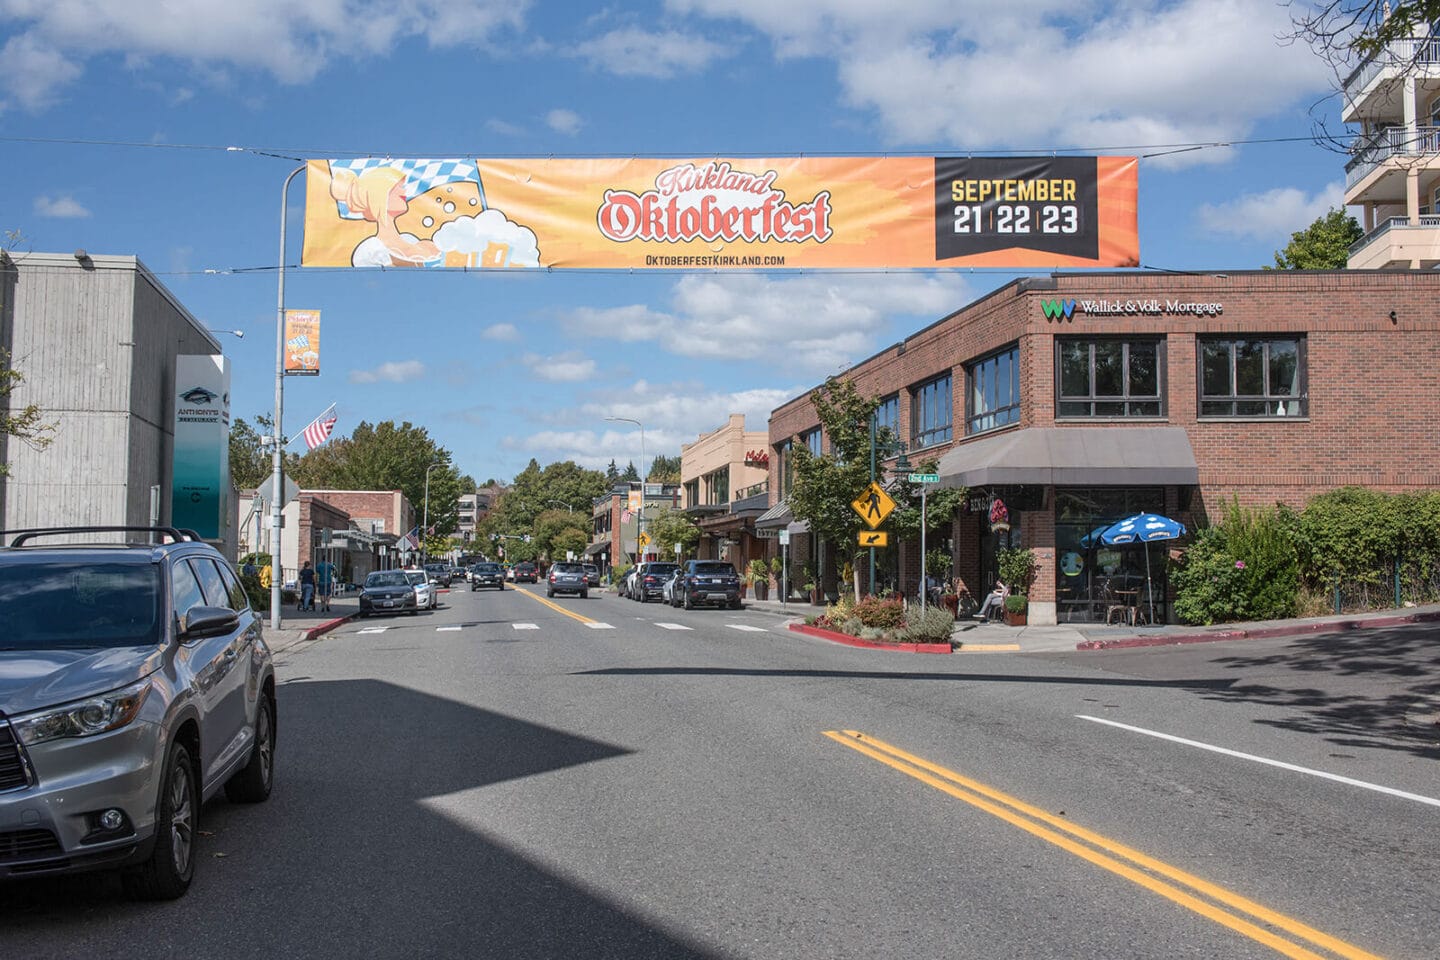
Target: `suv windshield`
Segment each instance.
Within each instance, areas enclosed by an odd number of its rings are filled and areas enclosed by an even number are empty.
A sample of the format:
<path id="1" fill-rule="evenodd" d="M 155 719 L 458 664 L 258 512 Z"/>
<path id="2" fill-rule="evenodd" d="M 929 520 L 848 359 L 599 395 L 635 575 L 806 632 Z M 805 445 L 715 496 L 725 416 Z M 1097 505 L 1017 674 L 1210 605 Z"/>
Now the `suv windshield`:
<path id="1" fill-rule="evenodd" d="M 476 565 L 472 568 L 474 572 L 483 573 L 498 573 L 501 569 L 499 564 L 495 563 L 481 563 Z"/>
<path id="2" fill-rule="evenodd" d="M 52 563 L 0 563 L 0 610 L 4 610 L 4 629 L 0 631 L 0 648 L 13 650 L 64 647 L 119 647 L 157 644 L 160 639 L 160 570 L 154 564 L 77 562 L 72 560 Z"/>
<path id="3" fill-rule="evenodd" d="M 580 564 L 571 562 L 558 562 L 553 564 L 551 569 L 555 572 L 560 573 L 584 573 L 583 568 Z"/>
<path id="4" fill-rule="evenodd" d="M 410 581 L 403 572 L 396 571 L 392 572 L 373 572 L 367 576 L 364 586 L 367 588 L 409 586 Z"/>
<path id="5" fill-rule="evenodd" d="M 735 576 L 736 572 L 732 564 L 723 562 L 696 562 L 693 566 L 692 573 L 696 575 L 719 576 Z"/>

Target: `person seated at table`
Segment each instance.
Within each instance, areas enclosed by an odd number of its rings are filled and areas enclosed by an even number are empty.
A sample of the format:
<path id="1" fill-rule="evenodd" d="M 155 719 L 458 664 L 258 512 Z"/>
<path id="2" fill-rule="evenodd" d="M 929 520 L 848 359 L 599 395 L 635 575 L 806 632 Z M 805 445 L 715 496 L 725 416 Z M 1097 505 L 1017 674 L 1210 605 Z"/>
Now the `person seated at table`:
<path id="1" fill-rule="evenodd" d="M 997 580 L 992 590 L 985 599 L 976 615 L 978 619 L 984 620 L 988 619 L 991 609 L 998 606 L 1003 608 L 1003 603 L 1009 592 L 1008 587 L 1001 582 Z"/>

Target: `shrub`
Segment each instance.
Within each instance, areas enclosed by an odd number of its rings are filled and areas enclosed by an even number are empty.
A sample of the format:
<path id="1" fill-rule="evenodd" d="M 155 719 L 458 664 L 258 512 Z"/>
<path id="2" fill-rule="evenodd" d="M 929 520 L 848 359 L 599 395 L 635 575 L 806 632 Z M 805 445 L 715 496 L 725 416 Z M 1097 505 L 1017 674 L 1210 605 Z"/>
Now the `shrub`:
<path id="1" fill-rule="evenodd" d="M 851 636 L 859 636 L 865 628 L 863 623 L 857 618 L 851 617 L 840 623 L 839 631 Z"/>
<path id="2" fill-rule="evenodd" d="M 1298 568 L 1295 544 L 1296 515 L 1284 508 L 1252 510 L 1231 501 L 1218 525 L 1200 530 L 1182 565 L 1175 568 L 1171 578 L 1177 593 L 1175 608 L 1177 617 L 1186 623 L 1207 624 L 1253 619 L 1278 619 L 1294 616 L 1297 608 Z"/>
<path id="3" fill-rule="evenodd" d="M 953 616 L 944 608 L 928 607 L 923 615 L 912 617 L 897 635 L 896 639 L 904 642 L 919 643 L 948 642 L 951 637 L 955 621 Z"/>
<path id="4" fill-rule="evenodd" d="M 1244 565 L 1227 550 L 1223 527 L 1209 527 L 1200 531 L 1194 544 L 1186 551 L 1184 563 L 1176 568 L 1171 578 L 1176 590 L 1175 613 L 1182 622 L 1208 625 L 1213 623 L 1248 619 L 1250 607 Z"/>
<path id="5" fill-rule="evenodd" d="M 1012 594 L 1004 598 L 1004 607 L 1007 613 L 1018 614 L 1026 612 L 1028 605 L 1028 600 L 1026 596 L 1022 594 Z"/>
<path id="6" fill-rule="evenodd" d="M 887 639 L 885 630 L 878 627 L 863 627 L 858 636 L 862 639 L 872 641 L 882 641 Z"/>
<path id="7" fill-rule="evenodd" d="M 853 606 L 853 615 L 866 626 L 887 630 L 896 629 L 905 623 L 905 612 L 903 603 L 899 598 L 883 599 L 872 596 L 867 596 Z"/>
<path id="8" fill-rule="evenodd" d="M 825 616 L 833 622 L 839 623 L 849 619 L 853 616 L 856 602 L 852 596 L 842 593 L 837 598 L 836 602 L 827 607 Z"/>
<path id="9" fill-rule="evenodd" d="M 1011 588 L 1012 593 L 1023 594 L 1027 592 L 1037 570 L 1037 562 L 1033 553 L 1027 548 L 1000 548 L 997 552 L 997 567 L 1001 580 Z"/>

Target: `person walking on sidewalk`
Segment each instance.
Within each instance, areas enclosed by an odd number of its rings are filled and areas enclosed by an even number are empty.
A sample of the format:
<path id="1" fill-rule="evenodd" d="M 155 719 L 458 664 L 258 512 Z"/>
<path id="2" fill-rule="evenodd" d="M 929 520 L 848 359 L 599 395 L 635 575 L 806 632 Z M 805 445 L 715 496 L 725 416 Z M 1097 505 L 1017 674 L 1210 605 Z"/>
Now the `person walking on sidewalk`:
<path id="1" fill-rule="evenodd" d="M 335 566 L 330 560 L 324 559 L 316 567 L 316 574 L 317 594 L 319 598 L 321 611 L 330 611 L 330 602 L 334 587 Z"/>
<path id="2" fill-rule="evenodd" d="M 301 595 L 298 610 L 314 610 L 314 601 L 316 581 L 316 574 L 309 561 L 305 561 L 299 573 L 299 580 Z"/>

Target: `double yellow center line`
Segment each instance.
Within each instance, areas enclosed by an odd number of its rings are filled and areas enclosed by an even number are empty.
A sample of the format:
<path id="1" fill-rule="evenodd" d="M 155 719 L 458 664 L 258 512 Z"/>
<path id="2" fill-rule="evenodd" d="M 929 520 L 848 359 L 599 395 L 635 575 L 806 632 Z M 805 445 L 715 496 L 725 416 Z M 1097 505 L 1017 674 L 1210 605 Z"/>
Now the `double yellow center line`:
<path id="1" fill-rule="evenodd" d="M 978 782 L 857 731 L 825 731 L 827 737 L 1005 821 L 1048 842 L 1296 960 L 1326 960 L 1326 954 L 1313 952 L 1312 947 L 1349 960 L 1381 960 L 1376 956 L 1239 895 L 1032 806 Z M 1296 939 L 1292 940 L 1275 933 L 1276 929 Z"/>
<path id="2" fill-rule="evenodd" d="M 516 587 L 516 592 L 529 597 L 562 614 L 583 623 L 591 623 L 598 622 L 573 612 L 536 593 Z"/>

